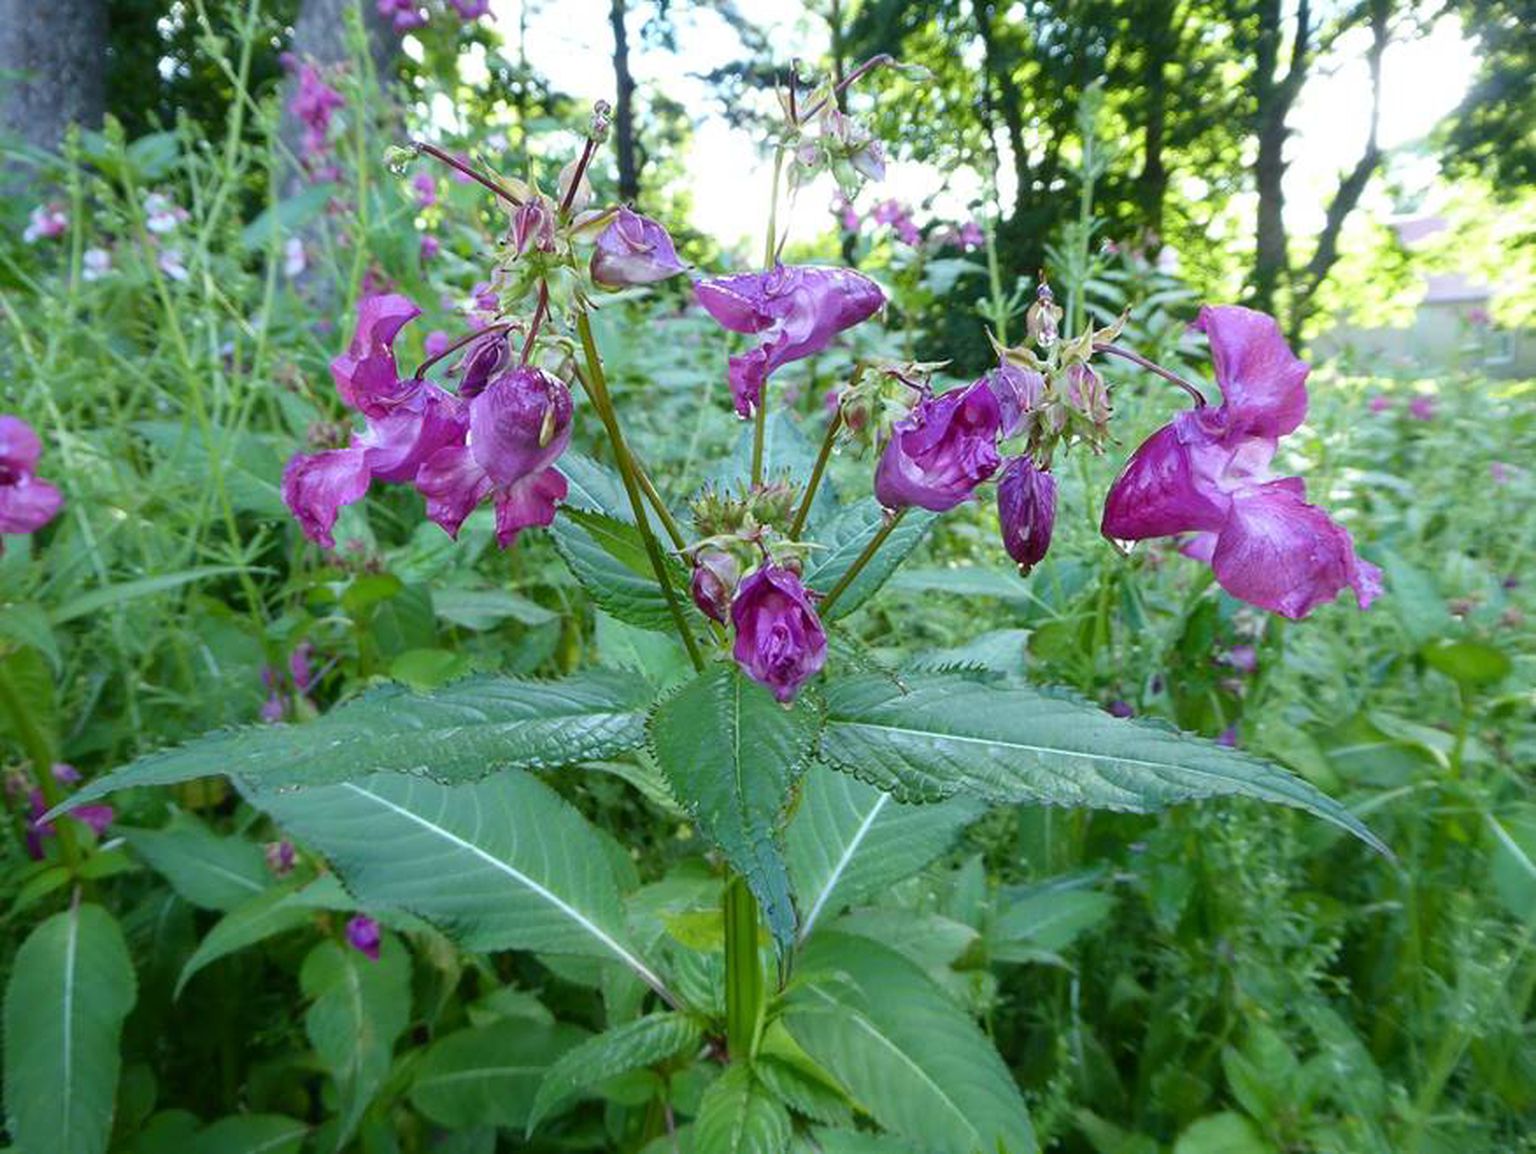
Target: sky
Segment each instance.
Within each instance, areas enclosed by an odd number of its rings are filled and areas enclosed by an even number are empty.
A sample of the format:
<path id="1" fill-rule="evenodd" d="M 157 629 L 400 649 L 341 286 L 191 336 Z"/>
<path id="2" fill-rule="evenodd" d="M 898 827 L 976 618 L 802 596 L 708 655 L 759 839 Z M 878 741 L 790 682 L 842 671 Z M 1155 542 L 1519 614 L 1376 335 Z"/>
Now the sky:
<path id="1" fill-rule="evenodd" d="M 760 232 L 768 197 L 769 163 L 746 134 L 730 128 L 717 112 L 718 104 L 701 75 L 740 56 L 739 41 L 727 24 L 706 6 L 687 6 L 677 20 L 678 53 L 647 49 L 639 40 L 636 16 L 631 17 L 631 66 L 641 90 L 659 89 L 697 113 L 695 132 L 684 164 L 693 192 L 693 225 L 729 246 Z M 1368 123 L 1369 79 L 1363 55 L 1366 32 L 1342 38 L 1333 57 L 1320 62 L 1293 111 L 1292 164 L 1287 177 L 1287 224 L 1294 235 L 1311 234 L 1321 226 L 1325 207 L 1340 172 L 1354 162 L 1364 142 Z M 1453 18 L 1440 21 L 1426 38 L 1390 47 L 1384 59 L 1381 143 L 1389 150 L 1422 137 L 1459 102 L 1471 78 L 1476 58 Z M 557 89 L 591 99 L 613 97 L 608 0 L 532 0 L 528 23 L 528 53 Z M 820 59 L 827 47 L 825 24 L 807 17 L 800 0 L 738 0 L 737 10 L 771 35 L 781 55 Z M 878 190 L 865 190 L 863 197 L 919 202 L 941 185 L 940 174 L 921 164 L 893 163 Z M 829 182 L 801 191 L 802 229 L 824 229 L 832 189 Z M 951 195 L 934 206 L 937 213 L 957 217 L 982 184 L 951 177 Z M 508 42 L 515 36 L 523 0 L 492 0 L 492 15 Z"/>

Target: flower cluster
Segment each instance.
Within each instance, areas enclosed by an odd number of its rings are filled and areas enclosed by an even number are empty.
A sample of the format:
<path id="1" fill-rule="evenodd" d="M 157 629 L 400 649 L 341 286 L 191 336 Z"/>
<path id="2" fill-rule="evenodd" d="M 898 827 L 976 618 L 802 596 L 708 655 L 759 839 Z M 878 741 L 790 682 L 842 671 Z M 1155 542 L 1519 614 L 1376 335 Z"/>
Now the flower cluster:
<path id="1" fill-rule="evenodd" d="M 417 0 L 376 0 L 377 11 L 382 18 L 389 21 L 395 32 L 402 34 L 425 27 L 429 22 L 429 11 Z M 490 11 L 490 0 L 447 0 L 447 6 L 459 20 L 466 23 L 476 21 L 488 15 Z"/>
<path id="2" fill-rule="evenodd" d="M 896 199 L 885 199 L 870 209 L 869 220 L 876 226 L 888 227 L 900 243 L 914 249 L 930 246 L 935 249 L 955 247 L 968 252 L 981 248 L 986 240 L 983 228 L 977 220 L 970 219 L 958 224 L 942 224 L 935 226 L 926 234 L 916 222 L 911 209 Z M 863 222 L 851 200 L 839 195 L 834 201 L 833 209 L 844 232 L 859 233 Z"/>
<path id="3" fill-rule="evenodd" d="M 30 534 L 47 524 L 57 515 L 63 503 L 62 495 L 56 487 L 36 476 L 36 468 L 42 452 L 41 443 L 31 426 L 14 415 L 0 415 L 0 534 Z"/>
<path id="4" fill-rule="evenodd" d="M 69 218 L 62 204 L 51 202 L 46 204 L 36 206 L 31 212 L 28 223 L 22 235 L 25 243 L 33 244 L 42 239 L 55 239 L 63 235 L 69 227 Z"/>

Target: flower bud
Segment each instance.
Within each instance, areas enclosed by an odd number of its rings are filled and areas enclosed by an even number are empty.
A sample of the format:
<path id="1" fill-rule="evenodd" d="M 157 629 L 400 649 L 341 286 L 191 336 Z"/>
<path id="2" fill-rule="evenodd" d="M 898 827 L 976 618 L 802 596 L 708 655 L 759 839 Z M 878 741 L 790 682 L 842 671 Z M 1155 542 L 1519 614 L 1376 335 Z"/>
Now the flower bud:
<path id="1" fill-rule="evenodd" d="M 731 606 L 731 620 L 737 634 L 732 654 L 747 676 L 769 688 L 780 702 L 791 702 L 804 682 L 816 674 L 825 663 L 827 644 L 825 633 L 801 579 L 790 570 L 767 561 L 741 582 Z"/>
<path id="2" fill-rule="evenodd" d="M 1038 285 L 1036 302 L 1026 311 L 1026 329 L 1029 339 L 1043 349 L 1048 349 L 1055 345 L 1059 336 L 1059 324 L 1064 314 L 1063 310 L 1056 304 L 1048 284 L 1043 281 Z"/>
<path id="3" fill-rule="evenodd" d="M 519 257 L 531 251 L 551 252 L 554 248 L 555 213 L 548 199 L 537 194 L 525 202 L 516 210 L 510 239 L 514 250 Z"/>
<path id="4" fill-rule="evenodd" d="M 998 516 L 1005 550 L 1019 564 L 1021 573 L 1027 574 L 1047 553 L 1052 538 L 1057 500 L 1057 482 L 1050 473 L 1036 468 L 1029 456 L 1013 457 L 1005 467 L 997 489 Z"/>
<path id="5" fill-rule="evenodd" d="M 940 513 L 961 504 L 1000 464 L 996 445 L 1001 425 L 1001 412 L 996 398 L 983 379 L 965 388 L 922 399 L 908 416 L 896 422 L 877 468 L 874 493 L 887 510 L 916 506 Z"/>
<path id="6" fill-rule="evenodd" d="M 613 220 L 598 237 L 590 268 L 594 283 L 615 289 L 661 281 L 683 271 L 685 267 L 677 256 L 673 243 L 664 226 L 622 206 Z"/>
<path id="7" fill-rule="evenodd" d="M 692 577 L 691 590 L 694 602 L 705 615 L 722 624 L 726 623 L 733 596 L 740 578 L 740 564 L 733 555 L 721 550 L 707 550 L 697 557 Z"/>
<path id="8" fill-rule="evenodd" d="M 349 945 L 363 954 L 372 961 L 376 961 L 380 958 L 381 935 L 378 923 L 365 915 L 359 914 L 349 920 L 345 929 L 345 935 Z"/>

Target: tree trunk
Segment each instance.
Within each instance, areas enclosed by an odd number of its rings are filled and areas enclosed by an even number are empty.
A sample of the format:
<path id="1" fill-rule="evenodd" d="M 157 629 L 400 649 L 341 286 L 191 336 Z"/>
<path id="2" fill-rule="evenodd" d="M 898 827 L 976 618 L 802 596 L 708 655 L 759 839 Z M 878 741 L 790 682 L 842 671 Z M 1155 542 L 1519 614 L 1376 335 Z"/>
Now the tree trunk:
<path id="1" fill-rule="evenodd" d="M 613 63 L 616 87 L 614 132 L 618 171 L 618 190 L 621 201 L 632 202 L 639 198 L 639 165 L 635 135 L 634 98 L 635 85 L 629 66 L 629 51 L 626 24 L 627 0 L 610 0 L 610 24 L 614 39 Z"/>
<path id="2" fill-rule="evenodd" d="M 972 7 L 984 51 L 984 72 L 987 77 L 995 77 L 997 82 L 997 98 L 993 106 L 1003 119 L 1013 157 L 1016 185 L 1011 224 L 1020 225 L 1024 221 L 1033 192 L 1028 153 L 1025 139 L 1022 94 L 1014 74 L 1011 56 L 997 40 L 994 24 L 994 5 L 978 2 Z"/>
<path id="3" fill-rule="evenodd" d="M 1177 44 L 1177 32 L 1174 19 L 1177 0 L 1150 0 L 1142 23 L 1146 36 L 1143 60 L 1143 82 L 1146 93 L 1146 119 L 1143 129 L 1143 164 L 1135 191 L 1141 207 L 1143 223 L 1150 237 L 1157 238 L 1150 247 L 1155 251 L 1163 242 L 1164 211 L 1169 175 L 1164 158 L 1168 112 L 1167 93 L 1168 67 L 1174 56 Z"/>
<path id="4" fill-rule="evenodd" d="M 1252 302 L 1257 309 L 1273 314 L 1278 287 L 1289 267 L 1287 237 L 1283 218 L 1284 204 L 1283 180 L 1286 166 L 1284 151 L 1287 133 L 1286 120 L 1291 102 L 1286 97 L 1286 85 L 1277 78 L 1281 33 L 1280 0 L 1258 0 L 1259 27 L 1254 78 L 1255 113 L 1258 148 L 1255 175 L 1258 196 Z"/>
<path id="5" fill-rule="evenodd" d="M 1366 144 L 1354 167 L 1342 180 L 1328 207 L 1323 230 L 1319 234 L 1313 254 L 1297 286 L 1291 312 L 1289 331 L 1293 342 L 1300 339 L 1302 329 L 1315 310 L 1315 295 L 1339 258 L 1338 244 L 1343 225 L 1358 203 L 1382 159 L 1378 138 L 1381 104 L 1382 59 L 1391 37 L 1392 0 L 1369 0 L 1369 17 L 1372 39 L 1367 58 L 1371 82 L 1371 110 Z"/>
<path id="6" fill-rule="evenodd" d="M 104 111 L 108 23 L 106 0 L 60 0 L 41 4 L 33 0 L 0 0 L 0 128 L 17 136 L 28 145 L 46 151 L 57 150 L 71 122 L 93 128 L 99 126 Z"/>

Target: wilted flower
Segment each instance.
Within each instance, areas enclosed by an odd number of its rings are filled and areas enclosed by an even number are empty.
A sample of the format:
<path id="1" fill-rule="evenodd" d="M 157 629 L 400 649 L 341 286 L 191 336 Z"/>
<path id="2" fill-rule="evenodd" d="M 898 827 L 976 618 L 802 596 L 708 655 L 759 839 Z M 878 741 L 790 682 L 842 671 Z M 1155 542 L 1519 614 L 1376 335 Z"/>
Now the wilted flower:
<path id="1" fill-rule="evenodd" d="M 1050 546 L 1057 504 L 1057 483 L 1052 473 L 1037 468 L 1028 455 L 1012 458 L 1005 466 L 997 487 L 997 508 L 1003 543 L 1006 551 L 1025 575 L 1043 559 Z"/>
<path id="2" fill-rule="evenodd" d="M 1139 447 L 1112 487 L 1105 506 L 1101 530 L 1109 538 L 1131 540 L 1196 533 L 1182 551 L 1210 563 L 1219 584 L 1235 597 L 1288 617 L 1300 618 L 1348 586 L 1363 609 L 1381 593 L 1381 571 L 1357 558 L 1349 534 L 1318 507 L 1306 503 L 1302 479 L 1274 476 L 1269 467 L 1280 438 L 1295 430 L 1306 414 L 1308 366 L 1293 355 L 1272 317 L 1236 306 L 1203 307 L 1196 325 L 1209 336 L 1216 379 L 1223 393 L 1223 404 L 1182 412 Z"/>
<path id="3" fill-rule="evenodd" d="M 0 534 L 30 534 L 52 520 L 62 507 L 63 499 L 58 489 L 48 482 L 36 477 L 35 470 L 42 451 L 41 443 L 33 429 L 21 418 L 11 415 L 0 415 Z"/>
<path id="4" fill-rule="evenodd" d="M 731 331 L 761 335 L 761 343 L 750 352 L 729 358 L 730 382 L 737 412 L 747 417 L 761 404 L 763 386 L 777 368 L 825 349 L 837 334 L 871 317 L 886 301 L 878 285 L 866 277 L 849 269 L 780 265 L 767 272 L 742 274 L 697 282 L 695 289 L 699 302 L 719 324 Z"/>
<path id="5" fill-rule="evenodd" d="M 766 561 L 740 583 L 731 606 L 731 618 L 736 634 L 733 656 L 749 677 L 769 688 L 780 702 L 792 701 L 802 684 L 822 668 L 827 653 L 826 635 L 800 577 L 791 570 Z"/>
<path id="6" fill-rule="evenodd" d="M 568 493 L 567 481 L 552 465 L 570 442 L 572 401 L 567 385 L 539 369 L 524 364 L 495 377 L 468 403 L 469 433 L 468 439 L 441 448 L 426 461 L 416 478 L 416 487 L 427 499 L 427 516 L 454 536 L 469 513 L 487 496 L 494 498 L 497 540 L 503 548 L 509 547 L 523 528 L 552 523 L 557 505 Z"/>
<path id="7" fill-rule="evenodd" d="M 53 239 L 62 235 L 68 228 L 69 220 L 63 206 L 57 203 L 35 206 L 30 215 L 28 224 L 23 233 L 23 241 L 29 244 L 34 243 L 40 239 Z"/>
<path id="8" fill-rule="evenodd" d="M 696 558 L 691 581 L 691 593 L 696 606 L 709 617 L 721 623 L 725 623 L 740 576 L 740 564 L 733 555 L 722 550 L 706 550 Z"/>
<path id="9" fill-rule="evenodd" d="M 660 281 L 682 272 L 686 267 L 678 258 L 672 241 L 664 227 L 655 221 L 621 207 L 613 220 L 597 238 L 590 268 L 593 281 L 608 288 L 621 288 Z"/>
<path id="10" fill-rule="evenodd" d="M 999 468 L 1000 460 L 996 445 L 1001 427 L 1001 412 L 996 398 L 984 378 L 964 388 L 933 396 L 924 396 L 908 415 L 895 423 L 878 465 L 875 478 L 875 495 L 884 508 L 895 509 L 916 506 L 939 513 L 962 503 Z"/>
<path id="11" fill-rule="evenodd" d="M 373 961 L 379 960 L 381 949 L 381 932 L 378 923 L 365 915 L 359 914 L 352 917 L 346 924 L 345 935 L 349 945 Z"/>

